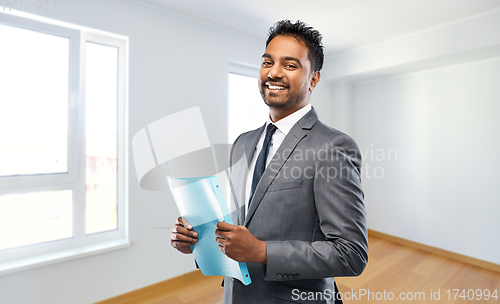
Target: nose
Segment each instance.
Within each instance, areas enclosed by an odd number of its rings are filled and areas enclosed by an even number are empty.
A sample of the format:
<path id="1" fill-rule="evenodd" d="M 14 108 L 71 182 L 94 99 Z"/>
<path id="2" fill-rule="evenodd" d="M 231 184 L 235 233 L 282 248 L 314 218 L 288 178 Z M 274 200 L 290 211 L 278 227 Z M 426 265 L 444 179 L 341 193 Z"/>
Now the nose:
<path id="1" fill-rule="evenodd" d="M 283 78 L 283 71 L 280 65 L 278 64 L 274 64 L 270 69 L 268 74 L 268 78 L 271 79 L 279 79 Z"/>

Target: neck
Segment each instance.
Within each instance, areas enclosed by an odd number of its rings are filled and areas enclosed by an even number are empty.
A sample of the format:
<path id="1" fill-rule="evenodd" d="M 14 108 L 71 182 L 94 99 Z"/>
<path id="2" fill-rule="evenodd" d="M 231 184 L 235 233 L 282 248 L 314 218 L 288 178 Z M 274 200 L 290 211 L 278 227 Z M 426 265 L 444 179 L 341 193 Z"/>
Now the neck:
<path id="1" fill-rule="evenodd" d="M 296 106 L 291 108 L 283 108 L 269 107 L 270 111 L 270 118 L 273 123 L 274 123 L 288 116 L 301 109 L 309 104 L 309 100 L 303 100 L 305 101 Z"/>

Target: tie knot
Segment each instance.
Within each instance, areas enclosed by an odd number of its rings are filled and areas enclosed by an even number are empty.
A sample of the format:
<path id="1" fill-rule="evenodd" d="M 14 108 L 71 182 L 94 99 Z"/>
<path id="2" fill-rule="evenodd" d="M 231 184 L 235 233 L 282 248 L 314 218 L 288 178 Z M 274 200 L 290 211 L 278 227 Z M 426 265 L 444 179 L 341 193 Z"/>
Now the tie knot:
<path id="1" fill-rule="evenodd" d="M 274 133 L 277 129 L 277 127 L 273 124 L 272 123 L 268 125 L 266 131 L 266 137 L 272 137 Z"/>

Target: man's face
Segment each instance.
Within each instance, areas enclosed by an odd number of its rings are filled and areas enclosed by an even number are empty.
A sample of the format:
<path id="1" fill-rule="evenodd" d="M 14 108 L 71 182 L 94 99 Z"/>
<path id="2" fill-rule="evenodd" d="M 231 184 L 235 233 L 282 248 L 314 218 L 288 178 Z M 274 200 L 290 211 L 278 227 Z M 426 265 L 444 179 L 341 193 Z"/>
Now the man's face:
<path id="1" fill-rule="evenodd" d="M 271 108 L 286 110 L 291 113 L 305 106 L 309 101 L 310 96 L 309 89 L 312 91 L 317 81 L 311 81 L 311 63 L 308 57 L 309 50 L 304 43 L 300 42 L 292 36 L 280 35 L 272 39 L 266 49 L 265 53 L 262 57 L 262 62 L 259 77 L 259 88 L 264 101 Z"/>

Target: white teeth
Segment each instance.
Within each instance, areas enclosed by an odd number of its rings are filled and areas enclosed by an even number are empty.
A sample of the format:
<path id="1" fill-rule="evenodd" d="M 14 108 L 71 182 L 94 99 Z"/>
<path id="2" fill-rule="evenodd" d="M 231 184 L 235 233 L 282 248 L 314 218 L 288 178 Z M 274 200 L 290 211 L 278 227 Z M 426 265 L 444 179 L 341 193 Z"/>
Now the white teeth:
<path id="1" fill-rule="evenodd" d="M 284 90 L 285 88 L 286 87 L 278 86 L 268 85 L 268 88 L 274 90 Z"/>

